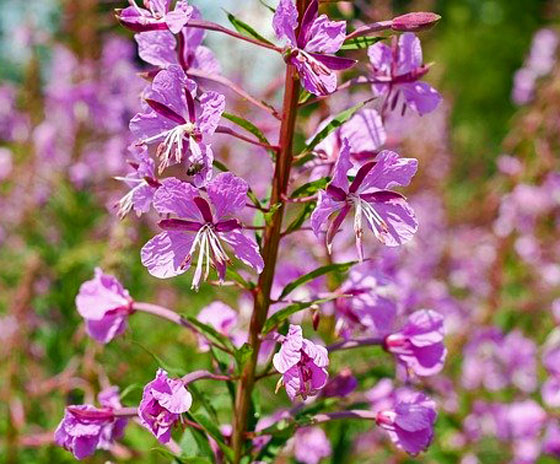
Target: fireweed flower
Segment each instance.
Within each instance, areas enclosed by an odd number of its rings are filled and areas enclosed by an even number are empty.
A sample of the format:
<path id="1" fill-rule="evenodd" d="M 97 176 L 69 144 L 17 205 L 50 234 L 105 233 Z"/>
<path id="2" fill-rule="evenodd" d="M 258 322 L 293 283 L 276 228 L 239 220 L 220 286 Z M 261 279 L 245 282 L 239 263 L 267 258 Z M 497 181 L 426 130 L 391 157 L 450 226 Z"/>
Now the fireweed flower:
<path id="1" fill-rule="evenodd" d="M 313 396 L 325 386 L 328 378 L 327 367 L 329 363 L 328 353 L 325 347 L 317 345 L 303 337 L 301 326 L 290 325 L 287 335 L 282 338 L 280 351 L 273 356 L 273 365 L 282 376 L 278 385 L 284 384 L 287 394 L 293 402 L 298 395 L 305 399 L 309 396 Z"/>
<path id="2" fill-rule="evenodd" d="M 304 464 L 318 464 L 322 459 L 331 455 L 332 451 L 331 445 L 325 432 L 320 427 L 306 427 L 297 429 L 294 438 L 294 455 L 297 461 Z"/>
<path id="3" fill-rule="evenodd" d="M 202 29 L 185 27 L 179 32 L 180 36 L 178 42 L 172 33 L 168 31 L 152 31 L 135 34 L 135 39 L 138 45 L 138 53 L 141 59 L 148 63 L 162 68 L 166 68 L 172 65 L 179 65 L 186 71 L 192 69 L 200 70 L 209 74 L 219 74 L 220 66 L 213 52 L 208 48 L 202 45 L 206 32 Z M 201 15 L 198 9 L 194 7 L 191 19 L 201 19 Z"/>
<path id="4" fill-rule="evenodd" d="M 130 188 L 129 192 L 120 199 L 116 206 L 117 210 L 117 214 L 122 220 L 132 209 L 138 216 L 149 211 L 153 198 L 154 193 L 160 185 L 155 173 L 155 164 L 154 160 L 150 158 L 147 152 L 147 147 L 141 146 L 132 148 L 133 159 L 128 162 L 134 170 L 134 172 L 124 177 L 117 177 L 116 179 L 125 182 Z"/>
<path id="5" fill-rule="evenodd" d="M 395 296 L 396 286 L 389 277 L 368 264 L 364 263 L 350 271 L 348 280 L 341 285 L 337 292 L 341 294 L 351 296 L 336 299 L 334 303 L 335 313 L 337 320 L 336 331 L 346 338 L 350 338 L 354 332 L 366 332 L 372 335 L 386 336 L 392 329 L 398 310 Z"/>
<path id="6" fill-rule="evenodd" d="M 167 443 L 171 438 L 171 431 L 173 426 L 180 419 L 180 415 L 188 411 L 192 404 L 192 396 L 185 387 L 181 379 L 177 379 L 169 378 L 167 372 L 162 369 L 158 369 L 155 379 L 149 383 L 144 387 L 142 399 L 138 408 L 138 412 L 141 424 L 149 430 L 162 443 Z"/>
<path id="7" fill-rule="evenodd" d="M 440 372 L 443 367 L 447 352 L 443 342 L 444 338 L 443 315 L 431 310 L 419 310 L 410 315 L 407 322 L 401 330 L 385 337 L 384 346 L 387 351 L 394 354 L 399 361 L 418 376 L 429 376 Z"/>
<path id="8" fill-rule="evenodd" d="M 390 410 L 385 410 L 378 412 L 376 421 L 379 426 L 388 431 L 390 437 L 393 442 L 408 453 L 414 455 L 426 449 L 430 444 L 432 440 L 434 432 L 434 425 L 437 415 L 434 402 L 422 393 L 413 393 L 410 397 L 397 402 L 394 408 Z"/>
<path id="9" fill-rule="evenodd" d="M 175 7 L 172 11 L 171 6 L 172 0 L 143 0 L 144 9 L 140 7 L 136 4 L 136 0 L 128 0 L 132 5 L 124 9 L 120 9 L 116 10 L 117 17 L 123 26 L 135 32 L 141 32 L 157 30 L 168 30 L 175 34 L 179 32 L 187 23 L 191 19 L 193 12 L 193 7 L 189 6 L 186 0 L 178 0 Z"/>
<path id="10" fill-rule="evenodd" d="M 96 449 L 109 449 L 113 442 L 121 438 L 128 421 L 125 417 L 116 418 L 112 411 L 121 407 L 117 388 L 112 387 L 99 392 L 98 399 L 103 408 L 97 408 L 91 405 L 75 405 L 67 407 L 63 418 L 55 432 L 55 442 L 69 451 L 78 459 L 82 459 L 93 454 Z"/>
<path id="11" fill-rule="evenodd" d="M 335 91 L 337 87 L 337 78 L 334 71 L 347 69 L 354 65 L 357 61 L 334 55 L 341 48 L 346 36 L 346 21 L 330 21 L 326 15 L 318 16 L 318 0 L 312 0 L 304 14 L 299 32 L 296 37 L 296 31 L 298 24 L 298 12 L 292 0 L 281 0 L 273 17 L 273 27 L 278 39 L 286 39 L 288 44 L 285 53 L 285 60 L 296 67 L 304 88 L 315 95 L 326 95 Z"/>
<path id="12" fill-rule="evenodd" d="M 332 179 L 325 191 L 320 190 L 317 205 L 311 216 L 311 225 L 315 235 L 319 236 L 320 230 L 330 217 L 336 213 L 334 219 L 330 221 L 326 235 L 326 243 L 330 253 L 332 246 L 332 242 L 342 223 L 351 209 L 355 208 L 354 229 L 359 259 L 363 260 L 362 238 L 364 229 L 363 219 L 380 242 L 391 247 L 402 245 L 412 238 L 418 227 L 416 218 L 403 195 L 388 189 L 394 186 L 407 186 L 417 169 L 417 160 L 409 158 L 400 158 L 396 153 L 384 150 L 378 154 L 374 160 L 363 165 L 357 172 L 354 180 L 350 183 L 347 176 L 348 171 L 354 167 L 350 159 L 350 151 L 347 140 L 343 140 L 341 152 L 333 171 Z"/>
<path id="13" fill-rule="evenodd" d="M 551 407 L 560 407 L 560 329 L 555 329 L 548 337 L 544 345 L 544 348 L 542 356 L 542 362 L 549 376 L 549 377 L 543 384 L 541 390 L 541 395 L 544 402 Z"/>
<path id="14" fill-rule="evenodd" d="M 402 111 L 404 115 L 407 106 L 422 116 L 436 109 L 442 98 L 438 92 L 428 84 L 418 80 L 428 72 L 428 67 L 423 64 L 422 50 L 419 39 L 412 33 L 404 33 L 399 37 L 398 41 L 394 41 L 392 46 L 379 42 L 368 48 L 368 55 L 372 68 L 371 78 L 373 82 L 372 89 L 376 96 L 386 95 L 386 101 L 390 103 L 392 108 L 396 107 L 400 96 L 404 99 Z"/>
<path id="15" fill-rule="evenodd" d="M 196 83 L 188 78 L 179 66 L 171 66 L 156 75 L 145 100 L 149 108 L 135 116 L 130 123 L 130 129 L 140 144 L 158 144 L 157 153 L 161 160 L 159 172 L 172 165 L 179 163 L 184 159 L 188 160 L 187 174 L 194 176 L 194 182 L 200 185 L 206 182 L 211 175 L 213 153 L 206 140 L 215 132 L 225 107 L 225 97 L 217 92 L 209 91 L 199 96 L 199 105 L 195 104 L 196 92 Z"/>
<path id="16" fill-rule="evenodd" d="M 198 259 L 191 287 L 198 289 L 201 279 L 208 277 L 211 264 L 216 270 L 221 281 L 224 279 L 227 265 L 230 260 L 224 248 L 224 243 L 228 244 L 233 250 L 236 257 L 260 273 L 264 265 L 257 243 L 242 233 L 242 225 L 237 219 L 227 218 L 240 211 L 245 205 L 248 186 L 246 182 L 230 173 L 221 173 L 206 185 L 206 197 L 192 185 L 173 178 L 168 178 L 162 181 L 162 185 L 154 195 L 154 207 L 159 214 L 167 218 L 160 220 L 159 225 L 164 231 L 149 241 L 142 249 L 141 254 L 142 262 L 153 276 L 164 279 L 183 274 L 189 267 L 198 248 Z"/>
<path id="17" fill-rule="evenodd" d="M 94 278 L 83 283 L 75 300 L 78 312 L 85 320 L 87 333 L 100 343 L 108 343 L 116 336 L 124 332 L 127 326 L 127 318 L 131 314 L 133 301 L 128 292 L 114 276 L 103 273 L 100 268 L 96 268 Z"/>

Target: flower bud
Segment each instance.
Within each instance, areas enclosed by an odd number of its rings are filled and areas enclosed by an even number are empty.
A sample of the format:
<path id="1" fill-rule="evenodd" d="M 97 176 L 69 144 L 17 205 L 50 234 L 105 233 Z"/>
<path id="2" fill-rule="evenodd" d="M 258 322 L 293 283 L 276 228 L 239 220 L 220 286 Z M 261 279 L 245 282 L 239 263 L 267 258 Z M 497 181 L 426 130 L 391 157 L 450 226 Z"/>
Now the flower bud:
<path id="1" fill-rule="evenodd" d="M 410 32 L 428 29 L 437 23 L 441 18 L 441 16 L 431 12 L 414 12 L 406 14 L 397 17 L 392 20 L 391 28 L 395 31 L 405 32 L 409 31 Z"/>

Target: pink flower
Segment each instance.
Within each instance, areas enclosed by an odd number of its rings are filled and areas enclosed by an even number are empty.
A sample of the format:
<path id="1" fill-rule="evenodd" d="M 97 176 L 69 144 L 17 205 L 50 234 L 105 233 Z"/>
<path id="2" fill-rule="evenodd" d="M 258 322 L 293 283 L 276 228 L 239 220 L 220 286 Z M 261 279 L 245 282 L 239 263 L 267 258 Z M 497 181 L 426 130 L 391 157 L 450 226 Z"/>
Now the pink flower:
<path id="1" fill-rule="evenodd" d="M 162 443 L 166 443 L 170 441 L 172 426 L 180 419 L 180 415 L 188 411 L 192 404 L 192 397 L 185 387 L 181 379 L 175 379 L 169 378 L 167 372 L 158 368 L 155 379 L 144 387 L 142 399 L 138 408 L 138 412 L 142 425 L 152 432 L 157 439 Z"/>
<path id="2" fill-rule="evenodd" d="M 116 336 L 124 332 L 127 326 L 127 318 L 131 314 L 133 301 L 128 292 L 114 276 L 103 273 L 100 268 L 96 268 L 94 278 L 83 283 L 76 298 L 76 306 L 79 313 L 85 320 L 87 333 L 100 343 L 108 343 Z"/>
<path id="3" fill-rule="evenodd" d="M 141 32 L 159 30 L 168 30 L 176 34 L 184 27 L 191 18 L 193 11 L 193 7 L 189 6 L 186 0 L 181 0 L 177 1 L 175 8 L 171 11 L 171 0 L 143 0 L 144 8 L 138 7 L 134 0 L 131 0 L 132 6 L 117 11 L 117 17 L 123 26 L 135 32 Z"/>
<path id="4" fill-rule="evenodd" d="M 280 351 L 274 355 L 273 360 L 274 367 L 282 376 L 280 383 L 284 384 L 289 397 L 293 402 L 298 395 L 305 399 L 309 396 L 313 396 L 326 385 L 328 377 L 327 367 L 329 363 L 328 353 L 325 347 L 317 345 L 303 337 L 301 326 L 290 325 L 288 333 L 283 339 Z"/>
<path id="5" fill-rule="evenodd" d="M 447 353 L 447 351 L 443 343 L 444 338 L 443 315 L 431 310 L 421 310 L 415 312 L 408 317 L 408 321 L 400 331 L 391 334 L 386 337 L 384 343 L 385 349 L 395 355 L 400 362 L 413 371 L 416 375 L 423 376 L 434 375 L 442 370 Z"/>
<path id="6" fill-rule="evenodd" d="M 403 449 L 408 453 L 414 455 L 424 450 L 428 447 L 432 440 L 434 432 L 434 425 L 437 415 L 434 402 L 422 393 L 411 393 L 409 397 L 397 402 L 394 408 L 390 410 L 383 410 L 378 412 L 376 420 L 377 424 L 388 432 L 391 439 L 398 447 Z"/>
<path id="7" fill-rule="evenodd" d="M 326 15 L 318 16 L 318 0 L 312 0 L 304 14 L 296 37 L 296 32 L 298 25 L 298 12 L 292 0 L 280 0 L 273 19 L 273 26 L 276 36 L 280 39 L 285 38 L 289 44 L 286 52 L 286 61 L 296 67 L 304 88 L 315 95 L 326 95 L 335 91 L 337 87 L 337 78 L 334 71 L 348 69 L 357 62 L 354 60 L 334 55 L 341 47 L 346 37 L 346 21 L 330 21 Z"/>
<path id="8" fill-rule="evenodd" d="M 330 456 L 332 452 L 331 445 L 325 432 L 320 427 L 305 427 L 297 430 L 294 439 L 294 455 L 297 461 L 306 464 L 318 464 L 324 458 Z"/>
<path id="9" fill-rule="evenodd" d="M 232 334 L 232 329 L 236 326 L 238 319 L 238 313 L 226 304 L 220 301 L 215 301 L 201 310 L 197 317 L 199 321 L 214 328 L 219 333 L 225 336 L 230 337 Z M 198 341 L 199 349 L 202 351 L 207 351 L 211 348 L 205 337 L 199 336 Z"/>

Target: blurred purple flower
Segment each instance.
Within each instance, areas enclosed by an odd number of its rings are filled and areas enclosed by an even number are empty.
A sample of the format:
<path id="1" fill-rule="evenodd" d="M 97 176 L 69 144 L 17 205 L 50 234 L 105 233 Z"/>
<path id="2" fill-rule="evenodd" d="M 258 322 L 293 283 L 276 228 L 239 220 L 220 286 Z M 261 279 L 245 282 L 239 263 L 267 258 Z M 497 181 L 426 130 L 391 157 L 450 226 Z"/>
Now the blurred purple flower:
<path id="1" fill-rule="evenodd" d="M 326 384 L 322 391 L 322 395 L 326 397 L 339 397 L 344 398 L 353 392 L 358 387 L 358 381 L 349 368 L 343 368 L 339 373 Z"/>
<path id="2" fill-rule="evenodd" d="M 399 361 L 418 376 L 429 376 L 440 372 L 443 367 L 447 353 L 444 343 L 444 319 L 442 315 L 432 310 L 419 310 L 410 315 L 407 322 L 401 330 L 387 336 L 384 341 L 385 349 L 396 356 Z"/>
<path id="3" fill-rule="evenodd" d="M 195 252 L 198 247 L 198 258 L 193 280 L 192 287 L 197 289 L 204 274 L 204 280 L 208 277 L 211 265 L 216 268 L 220 280 L 224 279 L 227 265 L 230 261 L 223 246 L 224 242 L 230 245 L 236 257 L 260 273 L 264 265 L 257 243 L 242 233 L 242 224 L 236 219 L 227 217 L 237 213 L 245 206 L 248 187 L 246 182 L 230 173 L 221 173 L 206 185 L 207 198 L 202 197 L 202 192 L 191 185 L 174 178 L 168 178 L 162 181 L 162 186 L 156 191 L 153 204 L 155 209 L 164 219 L 160 220 L 159 225 L 164 231 L 150 240 L 142 249 L 141 254 L 142 262 L 153 276 L 163 279 L 183 274 L 190 266 Z"/>
<path id="4" fill-rule="evenodd" d="M 294 455 L 297 461 L 306 464 L 318 464 L 324 458 L 330 456 L 332 452 L 331 445 L 325 432 L 320 427 L 305 427 L 297 429 L 297 430 L 294 436 Z"/>
<path id="5" fill-rule="evenodd" d="M 55 442 L 59 445 L 72 452 L 77 459 L 82 459 L 93 454 L 96 449 L 109 449 L 113 442 L 121 438 L 128 422 L 126 418 L 114 416 L 112 410 L 121 408 L 117 387 L 111 387 L 99 393 L 98 399 L 102 406 L 102 410 L 90 405 L 74 405 L 66 408 L 64 417 L 55 432 Z"/>
<path id="6" fill-rule="evenodd" d="M 426 449 L 430 444 L 433 438 L 434 430 L 433 430 L 437 415 L 434 402 L 422 393 L 412 393 L 409 398 L 398 401 L 393 409 L 378 412 L 376 421 L 379 426 L 388 431 L 391 439 L 397 446 L 403 449 L 408 453 L 414 455 Z"/>
<path id="7" fill-rule="evenodd" d="M 219 333 L 227 337 L 232 336 L 232 330 L 236 325 L 238 321 L 238 314 L 228 305 L 220 301 L 215 301 L 201 310 L 197 317 L 199 321 L 214 328 Z M 201 336 L 197 337 L 199 349 L 204 352 L 210 350 L 210 345 L 205 337 Z"/>
<path id="8" fill-rule="evenodd" d="M 78 312 L 86 321 L 86 330 L 91 337 L 101 343 L 108 343 L 116 336 L 124 332 L 127 326 L 127 320 L 132 311 L 132 299 L 129 293 L 115 277 L 104 273 L 100 268 L 96 268 L 93 280 L 85 281 L 81 286 L 75 301 Z"/>
<path id="9" fill-rule="evenodd" d="M 212 151 L 206 141 L 215 131 L 225 107 L 225 97 L 217 92 L 210 91 L 202 94 L 198 99 L 200 103 L 198 111 L 195 104 L 196 92 L 196 83 L 188 78 L 181 68 L 173 65 L 157 74 L 145 99 L 148 106 L 145 111 L 136 115 L 130 122 L 130 129 L 140 144 L 158 144 L 158 156 L 162 159 L 159 168 L 160 173 L 166 168 L 183 160 L 188 159 L 187 174 L 194 176 L 195 183 L 202 185 L 211 177 L 213 157 Z"/>
<path id="10" fill-rule="evenodd" d="M 191 18 L 193 11 L 193 7 L 189 6 L 187 0 L 178 0 L 173 11 L 171 7 L 172 0 L 143 0 L 143 9 L 136 4 L 136 0 L 129 0 L 132 5 L 124 9 L 116 9 L 117 17 L 123 26 L 135 32 L 140 32 L 158 30 L 168 30 L 176 34 L 184 27 Z"/>
<path id="11" fill-rule="evenodd" d="M 416 219 L 404 196 L 388 189 L 395 186 L 405 186 L 409 184 L 417 169 L 417 160 L 409 158 L 400 158 L 396 153 L 389 151 L 381 151 L 374 160 L 363 165 L 357 172 L 354 180 L 350 183 L 346 174 L 354 166 L 350 159 L 350 149 L 347 141 L 343 139 L 343 145 L 330 182 L 325 190 L 320 191 L 317 206 L 311 216 L 311 224 L 314 232 L 317 237 L 325 223 L 336 212 L 335 218 L 331 220 L 327 230 L 326 242 L 330 252 L 332 248 L 332 242 L 343 221 L 351 209 L 355 207 L 354 228 L 359 259 L 363 260 L 362 238 L 364 230 L 363 223 L 364 215 L 367 224 L 379 241 L 390 247 L 402 245 L 412 238 L 418 227 Z"/>
<path id="12" fill-rule="evenodd" d="M 541 394 L 544 403 L 550 407 L 560 407 L 560 329 L 557 328 L 550 333 L 543 347 L 542 362 L 549 376 L 542 385 Z"/>
<path id="13" fill-rule="evenodd" d="M 313 396 L 325 386 L 328 378 L 327 367 L 329 363 L 328 353 L 325 347 L 315 344 L 303 337 L 301 326 L 290 325 L 287 335 L 281 339 L 281 347 L 279 352 L 274 355 L 273 360 L 274 367 L 282 376 L 279 385 L 284 384 L 287 394 L 293 402 L 298 395 L 305 399 L 309 396 Z"/>
<path id="14" fill-rule="evenodd" d="M 373 69 L 371 77 L 373 81 L 372 89 L 375 95 L 386 95 L 386 102 L 390 102 L 392 109 L 396 106 L 400 97 L 404 98 L 403 111 L 409 106 L 421 116 L 435 110 L 443 98 L 433 87 L 428 84 L 418 80 L 428 72 L 429 67 L 424 65 L 420 40 L 412 33 L 408 32 L 399 36 L 398 43 L 395 39 L 391 47 L 382 42 L 378 42 L 368 48 L 368 56 Z"/>
<path id="15" fill-rule="evenodd" d="M 192 402 L 192 397 L 185 387 L 181 379 L 177 379 L 169 378 L 167 372 L 162 369 L 158 369 L 155 379 L 149 383 L 144 387 L 142 399 L 138 408 L 138 412 L 141 424 L 153 433 L 156 438 L 162 443 L 167 443 L 171 438 L 171 430 L 175 423 L 180 419 L 180 415 L 186 412 L 190 409 Z"/>
<path id="16" fill-rule="evenodd" d="M 311 0 L 303 16 L 299 30 L 296 37 L 296 31 L 298 27 L 298 12 L 292 0 L 281 0 L 273 17 L 273 27 L 277 37 L 281 39 L 286 39 L 288 44 L 285 54 L 286 61 L 296 67 L 304 88 L 311 93 L 317 95 L 326 95 L 335 91 L 337 87 L 337 78 L 334 71 L 347 69 L 356 64 L 355 60 L 339 57 L 334 54 L 341 48 L 346 36 L 346 21 L 330 21 L 326 15 L 318 16 L 318 0 Z"/>

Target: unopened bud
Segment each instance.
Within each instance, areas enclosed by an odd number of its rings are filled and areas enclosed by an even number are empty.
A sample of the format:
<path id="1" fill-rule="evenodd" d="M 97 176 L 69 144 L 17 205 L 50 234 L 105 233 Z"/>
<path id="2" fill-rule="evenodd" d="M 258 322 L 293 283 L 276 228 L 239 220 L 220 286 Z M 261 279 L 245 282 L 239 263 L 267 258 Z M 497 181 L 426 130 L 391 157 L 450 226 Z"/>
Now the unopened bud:
<path id="1" fill-rule="evenodd" d="M 412 32 L 427 29 L 433 26 L 441 19 L 440 15 L 430 12 L 414 12 L 406 14 L 397 17 L 392 20 L 391 28 L 396 31 L 405 32 L 407 31 Z"/>
<path id="2" fill-rule="evenodd" d="M 314 312 L 313 310 L 312 319 L 313 328 L 316 332 L 317 331 L 320 323 L 320 319 L 321 317 L 320 312 L 319 310 L 315 310 Z"/>

